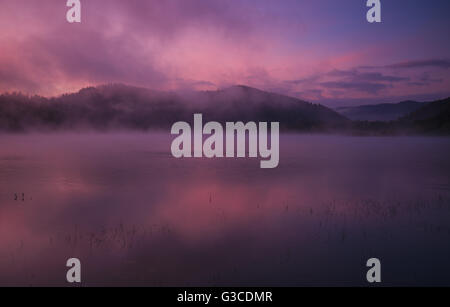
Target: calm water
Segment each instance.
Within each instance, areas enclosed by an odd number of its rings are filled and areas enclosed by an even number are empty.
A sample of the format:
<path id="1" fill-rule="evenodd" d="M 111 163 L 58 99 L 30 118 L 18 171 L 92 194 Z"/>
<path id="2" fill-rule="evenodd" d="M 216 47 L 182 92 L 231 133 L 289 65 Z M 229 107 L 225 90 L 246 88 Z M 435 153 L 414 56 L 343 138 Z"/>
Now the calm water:
<path id="1" fill-rule="evenodd" d="M 281 137 L 280 166 L 271 170 L 259 168 L 259 159 L 177 160 L 170 156 L 170 138 L 162 134 L 122 134 L 0 135 L 0 285 L 66 285 L 66 259 L 76 257 L 81 260 L 83 285 L 213 285 L 243 286 L 250 285 L 272 286 L 319 285 L 366 285 L 366 260 L 373 257 L 381 258 L 383 285 L 450 285 L 450 139 L 412 137 L 378 138 L 292 135 Z"/>

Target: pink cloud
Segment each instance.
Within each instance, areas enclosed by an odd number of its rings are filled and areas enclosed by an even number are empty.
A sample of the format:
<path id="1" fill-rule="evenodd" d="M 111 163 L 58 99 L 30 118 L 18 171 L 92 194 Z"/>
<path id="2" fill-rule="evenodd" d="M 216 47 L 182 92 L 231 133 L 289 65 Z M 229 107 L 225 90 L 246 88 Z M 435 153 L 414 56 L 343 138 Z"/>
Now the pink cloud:
<path id="1" fill-rule="evenodd" d="M 449 72 L 431 76 L 444 81 L 431 87 L 420 88 L 411 71 L 399 73 L 394 78 L 411 78 L 411 84 L 362 84 L 360 80 L 353 80 L 351 84 L 344 84 L 345 80 L 332 80 L 327 74 L 334 70 L 348 70 L 360 66 L 392 64 L 380 61 L 379 54 L 388 59 L 395 50 L 381 44 L 360 45 L 347 33 L 343 33 L 340 43 L 331 35 L 322 37 L 323 25 L 302 14 L 296 15 L 291 12 L 316 11 L 308 9 L 322 4 L 306 4 L 288 1 L 282 5 L 263 0 L 256 5 L 253 1 L 191 0 L 142 1 L 138 0 L 82 1 L 82 24 L 70 24 L 65 21 L 66 8 L 65 1 L 58 2 L 46 0 L 32 2 L 23 0 L 0 0 L 0 91 L 21 91 L 49 96 L 77 90 L 81 87 L 114 82 L 120 82 L 162 90 L 183 89 L 213 89 L 235 84 L 243 84 L 296 96 L 306 94 L 302 98 L 311 99 L 323 97 L 327 99 L 347 97 L 372 98 L 377 95 L 393 95 L 402 91 L 442 91 L 448 84 Z M 327 19 L 327 25 L 336 27 L 336 21 Z M 285 82 L 304 79 L 309 82 Z M 352 49 L 342 47 L 351 43 Z M 363 87 L 374 90 L 361 91 Z"/>

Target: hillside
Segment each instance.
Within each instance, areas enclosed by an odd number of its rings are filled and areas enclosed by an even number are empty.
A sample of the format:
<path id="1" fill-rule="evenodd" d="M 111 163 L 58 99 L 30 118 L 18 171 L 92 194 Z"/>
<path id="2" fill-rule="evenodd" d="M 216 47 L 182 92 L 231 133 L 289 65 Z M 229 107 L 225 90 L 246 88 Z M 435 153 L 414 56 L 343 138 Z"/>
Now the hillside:
<path id="1" fill-rule="evenodd" d="M 402 118 L 401 118 L 400 122 L 405 125 L 409 125 L 413 126 L 415 130 L 425 133 L 435 133 L 450 134 L 450 97 L 445 99 L 437 101 L 431 102 L 421 108 Z"/>
<path id="2" fill-rule="evenodd" d="M 234 86 L 220 91 L 192 92 L 159 92 L 146 89 L 117 84 L 86 88 L 76 93 L 63 95 L 55 98 L 31 97 L 18 94 L 6 94 L 0 96 L 0 130 L 7 131 L 63 130 L 84 129 L 104 130 L 127 129 L 136 130 L 165 129 L 171 126 L 174 122 L 182 120 L 191 122 L 195 112 L 202 113 L 206 121 L 279 121 L 281 129 L 296 131 L 324 131 L 341 127 L 349 123 L 348 119 L 334 111 L 323 106 L 302 101 L 294 98 L 267 92 L 244 86 Z"/>
<path id="3" fill-rule="evenodd" d="M 423 102 L 408 101 L 404 101 L 399 103 L 388 103 L 372 105 L 366 105 L 351 107 L 342 107 L 336 108 L 336 111 L 341 114 L 352 120 L 369 121 L 393 121 L 399 119 L 404 116 L 428 104 Z"/>

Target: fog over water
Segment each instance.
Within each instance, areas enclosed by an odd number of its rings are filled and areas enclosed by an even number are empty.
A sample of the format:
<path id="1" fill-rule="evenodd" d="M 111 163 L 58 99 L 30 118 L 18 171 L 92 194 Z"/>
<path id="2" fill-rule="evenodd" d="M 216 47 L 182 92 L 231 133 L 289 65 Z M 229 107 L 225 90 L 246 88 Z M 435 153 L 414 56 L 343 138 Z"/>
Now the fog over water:
<path id="1" fill-rule="evenodd" d="M 373 257 L 381 258 L 383 285 L 450 285 L 450 159 L 450 137 L 360 137 L 290 134 L 280 136 L 280 165 L 274 169 L 260 169 L 259 158 L 174 159 L 170 152 L 171 136 L 167 133 L 55 133 L 51 134 L 2 134 L 0 153 L 0 285 L 66 285 L 66 259 L 74 257 L 81 259 L 83 285 L 215 285 L 242 286 L 325 285 L 366 285 L 366 260 Z"/>

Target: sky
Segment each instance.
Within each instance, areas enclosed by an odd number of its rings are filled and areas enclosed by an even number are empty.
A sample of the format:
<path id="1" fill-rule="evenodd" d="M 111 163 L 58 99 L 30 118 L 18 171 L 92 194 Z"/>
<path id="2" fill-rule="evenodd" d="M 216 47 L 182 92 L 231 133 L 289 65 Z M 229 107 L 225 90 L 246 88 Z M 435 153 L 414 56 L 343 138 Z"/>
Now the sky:
<path id="1" fill-rule="evenodd" d="M 81 0 L 82 10 L 81 23 L 67 23 L 66 18 L 66 0 L 0 0 L 0 92 L 19 92 L 48 96 L 56 96 L 85 87 L 109 83 L 123 83 L 158 90 L 214 90 L 237 84 L 242 84 L 332 106 L 393 102 L 409 99 L 426 101 L 450 96 L 450 0 L 382 0 L 382 22 L 370 24 L 366 19 L 366 0 L 181 0 Z"/>

